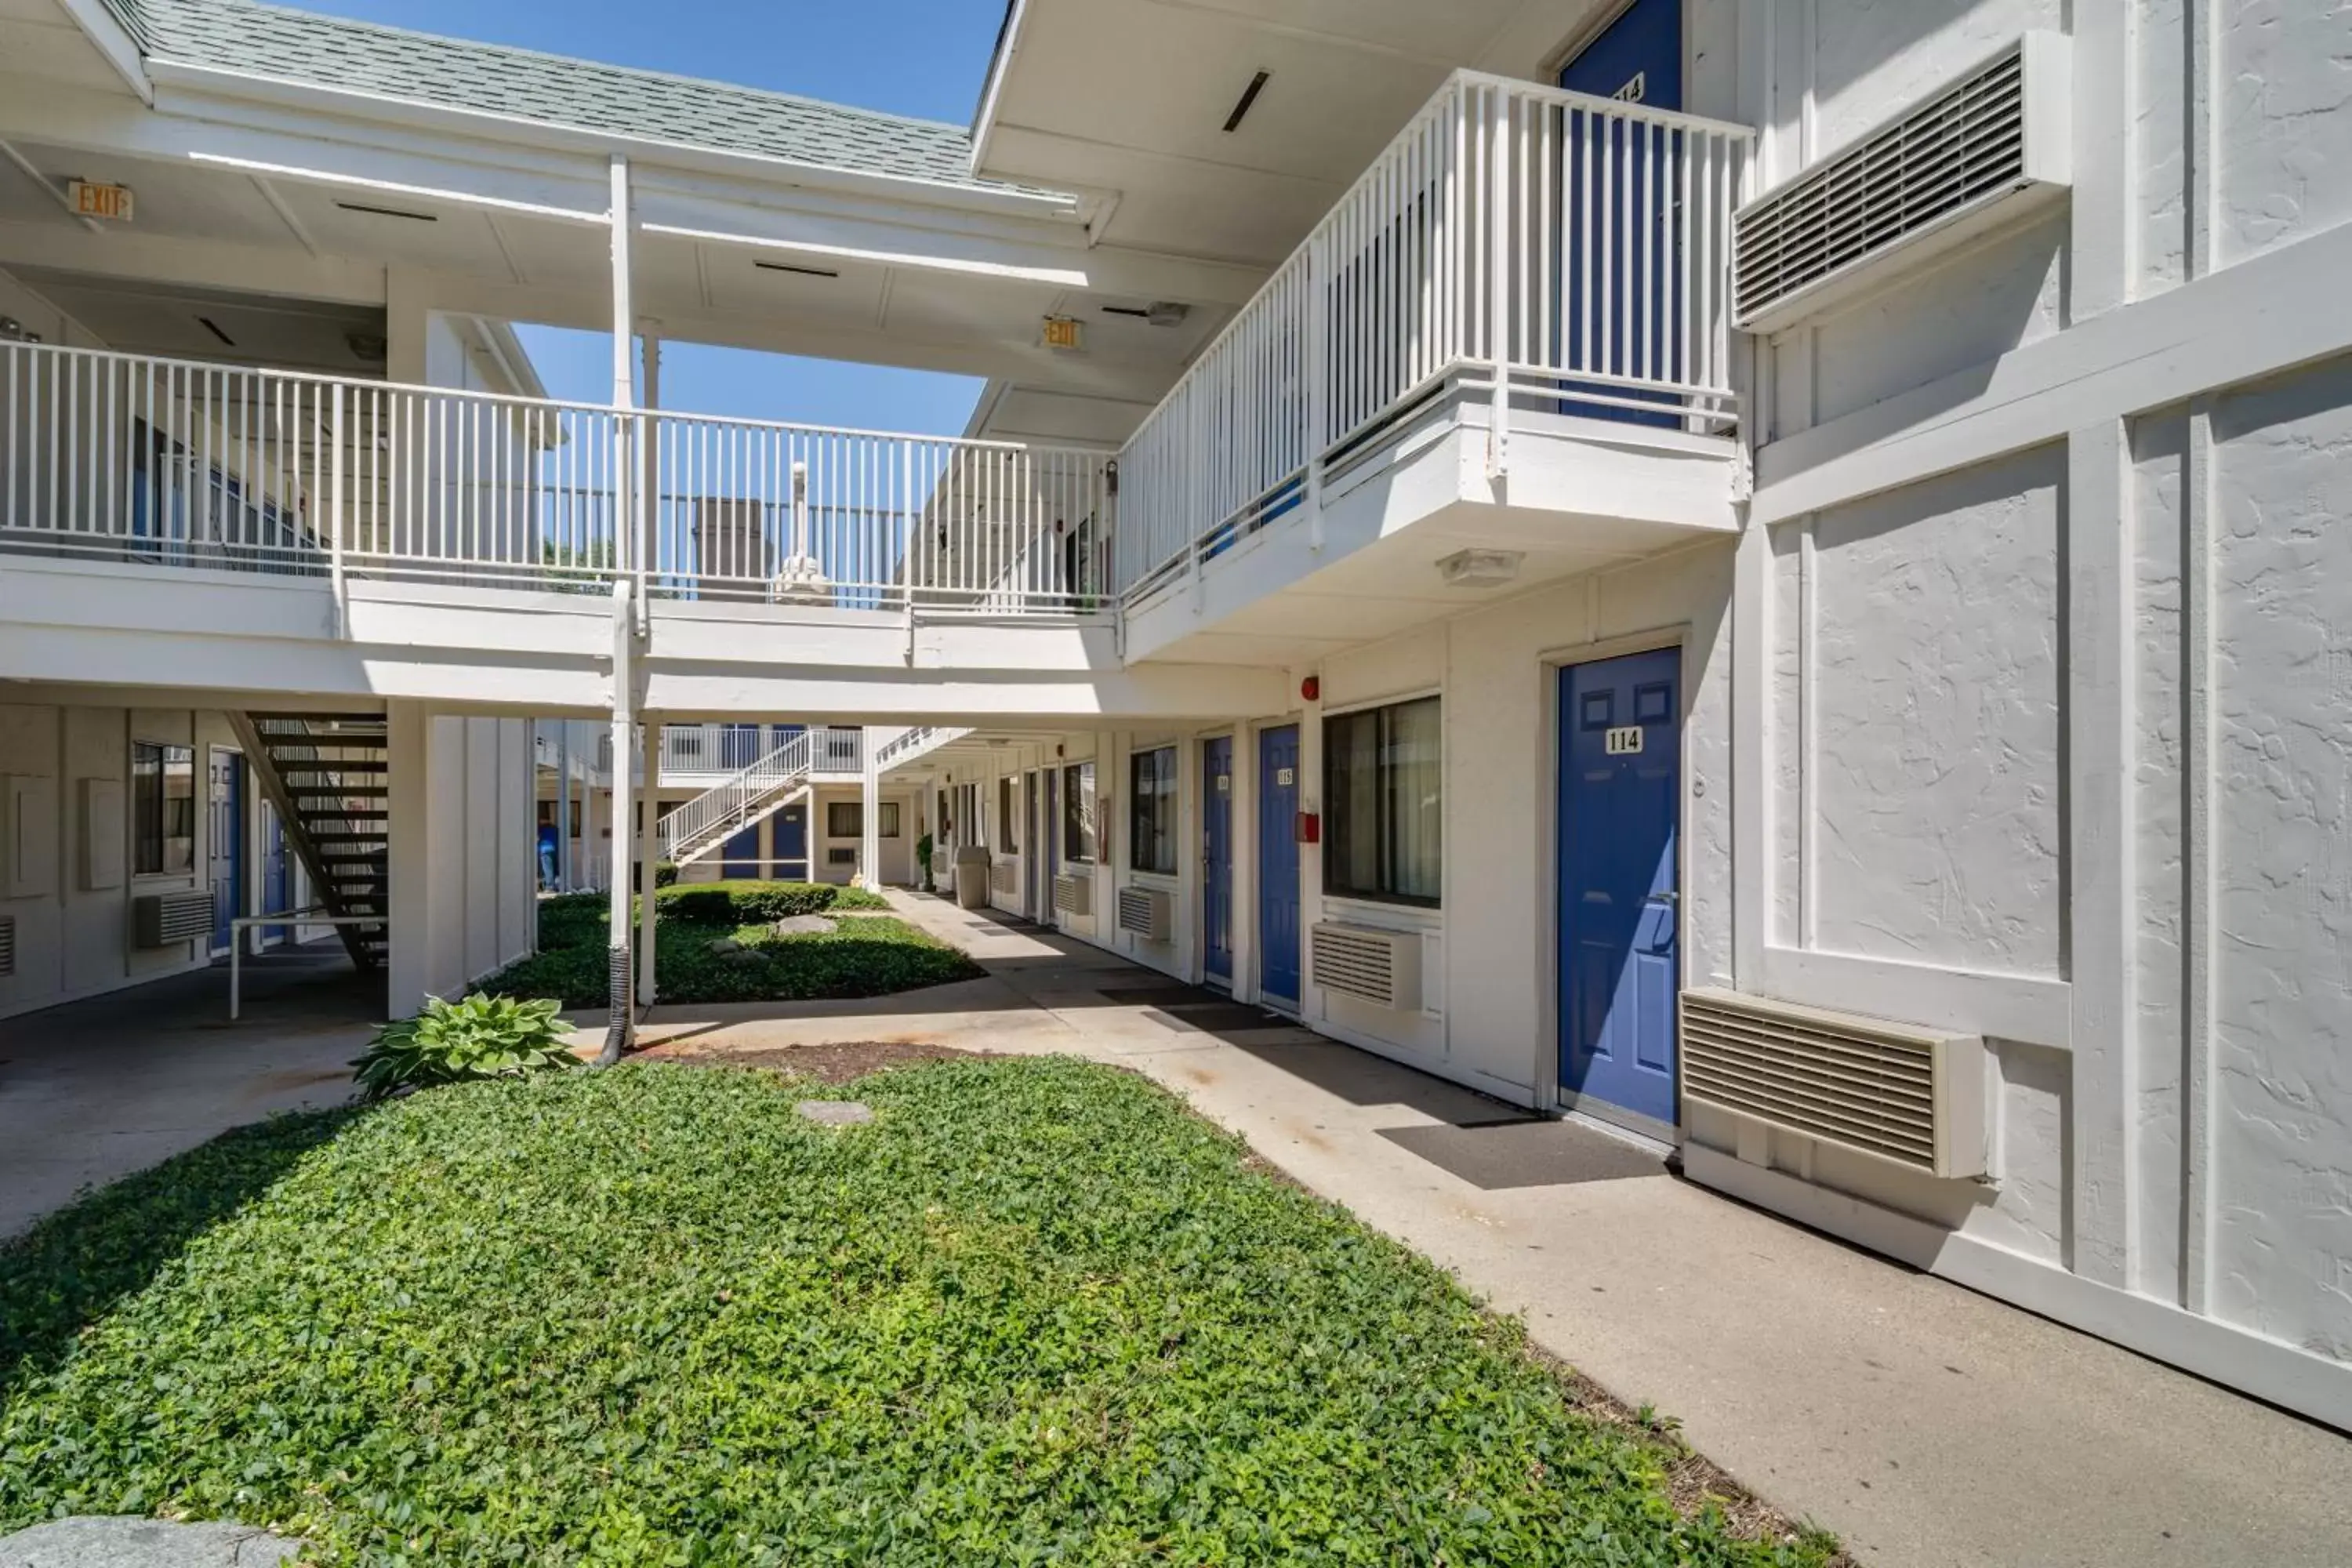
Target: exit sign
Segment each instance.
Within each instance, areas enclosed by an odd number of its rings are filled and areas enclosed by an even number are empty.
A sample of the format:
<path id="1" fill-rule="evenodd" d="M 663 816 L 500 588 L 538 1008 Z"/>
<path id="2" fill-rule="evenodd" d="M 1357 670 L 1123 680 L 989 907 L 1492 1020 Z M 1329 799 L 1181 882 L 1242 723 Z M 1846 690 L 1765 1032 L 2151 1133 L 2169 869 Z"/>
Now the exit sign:
<path id="1" fill-rule="evenodd" d="M 79 216 L 127 222 L 132 218 L 133 198 L 131 190 L 126 185 L 74 179 L 69 182 L 68 194 L 73 211 Z"/>
<path id="2" fill-rule="evenodd" d="M 1081 347 L 1080 323 L 1076 319 L 1065 316 L 1047 316 L 1044 321 L 1044 346 L 1052 349 L 1075 351 Z"/>

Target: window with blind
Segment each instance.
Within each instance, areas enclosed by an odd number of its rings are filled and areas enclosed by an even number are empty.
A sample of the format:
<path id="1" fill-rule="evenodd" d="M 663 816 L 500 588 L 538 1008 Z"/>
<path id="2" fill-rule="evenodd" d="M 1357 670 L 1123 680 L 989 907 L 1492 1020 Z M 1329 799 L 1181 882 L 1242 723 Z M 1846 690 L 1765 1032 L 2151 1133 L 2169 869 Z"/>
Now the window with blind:
<path id="1" fill-rule="evenodd" d="M 1176 748 L 1171 746 L 1136 752 L 1131 759 L 1129 869 L 1161 875 L 1175 875 L 1178 868 L 1176 833 L 1178 788 Z"/>
<path id="2" fill-rule="evenodd" d="M 1326 894 L 1431 907 L 1439 905 L 1442 884 L 1442 743 L 1440 699 L 1433 697 L 1325 718 L 1324 724 L 1327 835 L 1324 885 Z"/>

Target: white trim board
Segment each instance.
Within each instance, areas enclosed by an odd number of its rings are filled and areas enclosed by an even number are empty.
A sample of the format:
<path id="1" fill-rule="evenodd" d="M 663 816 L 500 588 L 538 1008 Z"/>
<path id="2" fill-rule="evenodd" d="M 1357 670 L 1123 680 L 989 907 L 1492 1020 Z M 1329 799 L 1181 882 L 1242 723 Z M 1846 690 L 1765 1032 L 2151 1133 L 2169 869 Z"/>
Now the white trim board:
<path id="1" fill-rule="evenodd" d="M 1969 1288 L 2339 1429 L 2352 1430 L 2352 1366 L 2172 1305 L 2095 1282 L 2062 1268 L 1698 1144 L 1684 1144 L 1684 1172 L 1692 1181 Z"/>
<path id="2" fill-rule="evenodd" d="M 2352 224 L 2267 252 L 2021 347 L 1990 361 L 1760 447 L 1750 521 L 1775 523 L 2066 437 L 2071 431 L 2183 401 L 2195 393 L 2252 382 L 2352 351 L 2352 299 L 2341 283 L 2352 271 Z"/>
<path id="3" fill-rule="evenodd" d="M 2072 1038 L 2072 985 L 2062 981 L 1767 944 L 1762 951 L 1762 993 L 1792 1002 L 2069 1050 Z"/>

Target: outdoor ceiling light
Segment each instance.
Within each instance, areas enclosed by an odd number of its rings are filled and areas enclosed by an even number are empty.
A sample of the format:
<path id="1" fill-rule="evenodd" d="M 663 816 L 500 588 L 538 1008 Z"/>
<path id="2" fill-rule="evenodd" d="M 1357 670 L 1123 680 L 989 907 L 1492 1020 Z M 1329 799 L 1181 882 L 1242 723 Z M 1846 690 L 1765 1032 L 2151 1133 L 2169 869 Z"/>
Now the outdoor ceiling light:
<path id="1" fill-rule="evenodd" d="M 754 259 L 753 266 L 757 269 L 827 279 L 836 279 L 841 275 L 835 269 L 765 260 Z"/>
<path id="2" fill-rule="evenodd" d="M 1190 306 L 1181 301 L 1156 300 L 1144 307 L 1108 305 L 1100 307 L 1102 312 L 1143 320 L 1156 327 L 1170 327 L 1180 325 L 1189 315 Z"/>
<path id="3" fill-rule="evenodd" d="M 1223 124 L 1223 131 L 1227 133 L 1234 132 L 1253 106 L 1271 75 L 1267 70 L 1261 68 L 1255 75 L 1242 93 Z"/>
<path id="4" fill-rule="evenodd" d="M 365 215 L 398 218 L 412 221 L 431 223 L 438 221 L 437 216 L 372 205 L 338 200 L 334 205 L 344 210 Z"/>
<path id="5" fill-rule="evenodd" d="M 1449 587 L 1481 589 L 1501 586 L 1516 580 L 1524 559 L 1524 552 L 1465 549 L 1438 560 L 1435 564 L 1443 581 Z"/>

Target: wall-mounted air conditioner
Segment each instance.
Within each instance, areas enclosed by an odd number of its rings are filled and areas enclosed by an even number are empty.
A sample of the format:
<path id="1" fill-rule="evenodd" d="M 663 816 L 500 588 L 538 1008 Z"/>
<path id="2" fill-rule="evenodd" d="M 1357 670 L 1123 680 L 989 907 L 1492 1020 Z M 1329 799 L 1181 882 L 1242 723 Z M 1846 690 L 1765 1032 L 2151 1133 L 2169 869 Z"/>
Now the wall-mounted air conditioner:
<path id="1" fill-rule="evenodd" d="M 1094 878 L 1090 869 L 1076 875 L 1057 875 L 1054 880 L 1053 900 L 1055 909 L 1062 914 L 1076 917 L 1091 917 Z"/>
<path id="2" fill-rule="evenodd" d="M 1170 940 L 1172 930 L 1171 900 L 1165 890 L 1129 885 L 1118 889 L 1117 928 L 1147 942 L 1160 943 Z"/>
<path id="3" fill-rule="evenodd" d="M 155 949 L 209 936 L 214 924 L 213 895 L 208 888 L 194 888 L 138 896 L 131 900 L 134 942 L 140 949 Z"/>
<path id="4" fill-rule="evenodd" d="M 1309 934 L 1310 981 L 1328 993 L 1348 996 L 1383 1009 L 1403 1013 L 1418 1013 L 1423 1007 L 1422 965 L 1423 934 L 1326 921 L 1313 925 Z"/>
<path id="5" fill-rule="evenodd" d="M 17 953 L 17 924 L 16 916 L 12 914 L 0 915 L 0 977 L 12 977 L 16 973 Z"/>
<path id="6" fill-rule="evenodd" d="M 2067 191 L 2071 179 L 2070 52 L 2064 35 L 2033 30 L 1964 75 L 1960 79 L 1749 203 L 1734 214 L 1733 324 L 1750 332 L 1776 332 L 1894 280 L 1905 272 Z"/>
<path id="7" fill-rule="evenodd" d="M 1019 867 L 1016 861 L 1000 858 L 994 864 L 992 869 L 992 887 L 996 895 L 1009 897 L 1018 894 L 1019 887 Z"/>
<path id="8" fill-rule="evenodd" d="M 1935 1176 L 1963 1179 L 1987 1173 L 1986 1055 L 1982 1038 L 1719 990 L 1692 990 L 1682 993 L 1680 1048 L 1684 1100 L 1764 1122 Z"/>

